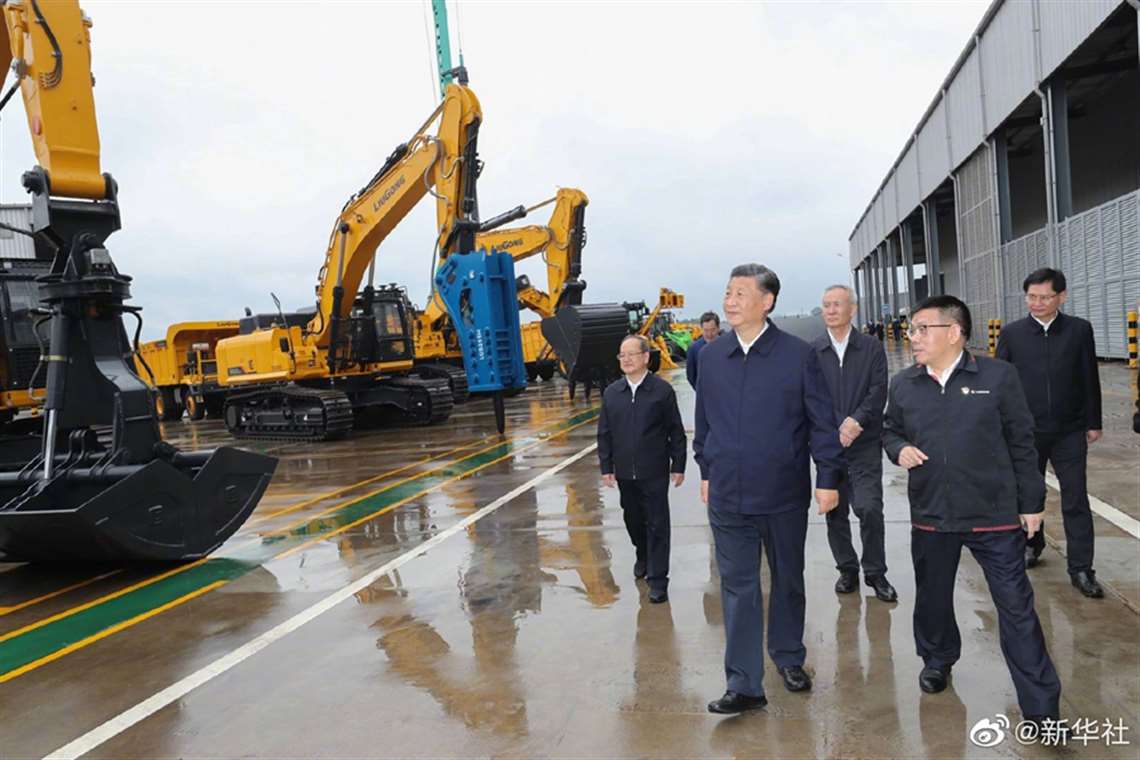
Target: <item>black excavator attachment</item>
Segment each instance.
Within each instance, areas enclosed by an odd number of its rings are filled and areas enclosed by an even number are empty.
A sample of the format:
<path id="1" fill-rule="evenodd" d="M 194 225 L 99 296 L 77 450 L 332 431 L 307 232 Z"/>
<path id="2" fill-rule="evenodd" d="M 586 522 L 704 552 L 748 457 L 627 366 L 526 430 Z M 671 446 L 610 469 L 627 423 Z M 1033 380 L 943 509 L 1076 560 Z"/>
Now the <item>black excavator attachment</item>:
<path id="1" fill-rule="evenodd" d="M 544 318 L 541 323 L 542 333 L 558 358 L 560 367 L 568 382 L 570 397 L 574 397 L 577 383 L 584 384 L 587 400 L 594 386 L 603 391 L 608 383 L 620 377 L 620 369 L 617 357 L 622 341 L 630 332 L 629 312 L 621 303 L 564 305 L 551 317 Z"/>
<path id="2" fill-rule="evenodd" d="M 161 440 L 148 388 L 130 366 L 131 349 L 122 320 L 124 313 L 138 317 L 138 309 L 123 305 L 129 294 L 130 278 L 117 271 L 103 243 L 120 225 L 113 180 L 107 175 L 107 194 L 104 200 L 84 201 L 50 198 L 47 175 L 39 168 L 25 175 L 24 185 L 32 194 L 36 240 L 55 250 L 51 273 L 39 279 L 44 314 L 35 327 L 47 326 L 50 337 L 40 362 L 46 369 L 42 433 L 0 440 L 0 555 L 6 561 L 178 561 L 202 557 L 217 548 L 241 526 L 260 500 L 276 467 L 275 458 L 227 447 L 202 452 L 182 452 Z"/>

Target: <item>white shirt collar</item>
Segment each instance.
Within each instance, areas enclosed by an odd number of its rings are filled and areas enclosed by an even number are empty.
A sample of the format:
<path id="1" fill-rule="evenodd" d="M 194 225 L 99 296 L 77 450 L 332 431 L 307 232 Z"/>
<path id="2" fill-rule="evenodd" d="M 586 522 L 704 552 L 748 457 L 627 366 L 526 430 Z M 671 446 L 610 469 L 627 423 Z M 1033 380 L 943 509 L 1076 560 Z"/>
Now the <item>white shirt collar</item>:
<path id="1" fill-rule="evenodd" d="M 950 378 L 955 370 L 961 362 L 964 354 L 964 350 L 962 350 L 948 367 L 940 373 L 937 374 L 928 367 L 927 368 L 928 375 L 937 381 L 944 390 Z"/>
<path id="2" fill-rule="evenodd" d="M 1030 316 L 1040 325 L 1042 326 L 1043 330 L 1047 333 L 1050 327 L 1055 321 L 1058 315 L 1055 313 L 1052 319 L 1051 318 L 1048 322 L 1044 322 L 1031 314 Z"/>
<path id="3" fill-rule="evenodd" d="M 650 374 L 647 370 L 635 384 L 627 374 L 625 378 L 632 394 L 635 396 L 639 387 Z"/>
<path id="4" fill-rule="evenodd" d="M 849 325 L 844 338 L 841 342 L 836 340 L 830 329 L 827 329 L 829 339 L 834 350 L 838 357 L 840 366 L 842 366 L 846 349 L 848 346 L 853 328 Z"/>
<path id="5" fill-rule="evenodd" d="M 761 329 L 754 338 L 746 343 L 742 338 L 741 340 L 739 333 L 735 333 L 739 344 L 746 355 L 747 355 L 750 349 L 768 328 L 770 322 L 766 319 Z"/>

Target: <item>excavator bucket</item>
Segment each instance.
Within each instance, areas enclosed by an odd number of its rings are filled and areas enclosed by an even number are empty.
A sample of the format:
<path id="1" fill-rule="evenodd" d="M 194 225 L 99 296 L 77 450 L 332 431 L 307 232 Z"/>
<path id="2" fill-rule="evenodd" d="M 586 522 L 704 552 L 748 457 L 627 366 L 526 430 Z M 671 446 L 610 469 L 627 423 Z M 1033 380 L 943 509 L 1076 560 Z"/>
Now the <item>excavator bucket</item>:
<path id="1" fill-rule="evenodd" d="M 601 389 L 621 375 L 617 357 L 622 341 L 630 332 L 629 313 L 623 305 L 618 303 L 564 305 L 551 317 L 544 318 L 541 323 L 541 331 L 557 357 L 570 386 L 570 395 L 573 399 L 577 383 L 584 383 L 587 399 L 593 387 Z"/>
<path id="2" fill-rule="evenodd" d="M 10 469 L 0 471 L 0 553 L 6 561 L 179 561 L 203 557 L 222 545 L 250 515 L 268 486 L 277 461 L 268 457 L 227 447 L 210 452 L 176 453 L 136 466 L 76 467 L 60 471 L 50 482 L 38 477 L 39 472 L 28 473 Z"/>

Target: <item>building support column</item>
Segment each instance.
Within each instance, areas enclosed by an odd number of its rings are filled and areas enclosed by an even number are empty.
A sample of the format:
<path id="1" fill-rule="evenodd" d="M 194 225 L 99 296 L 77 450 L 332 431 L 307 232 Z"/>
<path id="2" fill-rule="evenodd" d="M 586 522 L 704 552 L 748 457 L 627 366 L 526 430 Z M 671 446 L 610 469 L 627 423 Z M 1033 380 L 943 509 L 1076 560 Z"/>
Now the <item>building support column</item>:
<path id="1" fill-rule="evenodd" d="M 942 295 L 941 270 L 941 264 L 939 250 L 939 238 L 936 203 L 932 200 L 922 203 L 924 230 L 924 237 L 926 249 L 926 262 L 928 285 L 928 296 Z"/>
<path id="2" fill-rule="evenodd" d="M 996 189 L 999 242 L 1002 246 L 1012 240 L 1012 209 L 1008 155 L 1008 146 L 1004 130 L 999 130 L 995 135 L 992 142 L 996 163 Z"/>
<path id="3" fill-rule="evenodd" d="M 1062 222 L 1073 214 L 1071 167 L 1068 130 L 1068 101 L 1066 84 L 1063 78 L 1058 78 L 1047 86 L 1047 92 L 1050 109 L 1052 132 L 1051 158 L 1054 171 L 1055 191 L 1055 223 Z"/>
<path id="4" fill-rule="evenodd" d="M 892 320 L 898 314 L 898 256 L 895 235 L 891 233 L 885 242 L 885 247 L 887 258 L 887 265 L 885 269 L 888 283 L 888 296 Z"/>
<path id="5" fill-rule="evenodd" d="M 861 327 L 865 322 L 863 317 L 864 305 L 861 295 L 860 272 L 862 265 L 853 271 L 853 285 L 857 307 L 856 317 L 857 321 L 857 326 Z"/>
<path id="6" fill-rule="evenodd" d="M 907 282 L 907 310 L 908 317 L 912 313 L 916 300 L 914 270 L 914 256 L 912 232 L 909 221 L 903 221 L 900 226 L 900 238 L 903 268 L 904 266 Z"/>

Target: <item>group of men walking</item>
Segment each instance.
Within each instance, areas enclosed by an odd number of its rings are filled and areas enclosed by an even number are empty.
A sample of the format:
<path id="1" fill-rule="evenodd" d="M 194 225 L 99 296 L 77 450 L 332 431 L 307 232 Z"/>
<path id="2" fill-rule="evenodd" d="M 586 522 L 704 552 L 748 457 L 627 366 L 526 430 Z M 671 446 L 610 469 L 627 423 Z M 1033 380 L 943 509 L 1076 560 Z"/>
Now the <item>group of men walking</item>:
<path id="1" fill-rule="evenodd" d="M 972 327 L 969 309 L 954 296 L 932 296 L 915 305 L 908 330 L 916 363 L 888 382 L 887 358 L 881 342 L 852 328 L 857 298 L 847 285 L 831 286 L 823 294 L 822 313 L 828 332 L 810 344 L 780 330 L 769 319 L 781 290 L 777 274 L 756 263 L 733 268 L 723 302 L 728 332 L 713 311 L 701 316 L 702 335 L 688 351 L 686 373 L 696 392 L 694 454 L 701 473 L 700 497 L 707 506 L 721 582 L 726 638 L 726 692 L 707 706 L 712 713 L 737 713 L 765 706 L 764 644 L 789 692 L 811 690 L 803 638 L 806 605 L 804 567 L 808 512 L 813 495 L 825 522 L 838 574 L 836 593 L 857 591 L 860 576 L 882 602 L 897 602 L 898 594 L 887 578 L 881 452 L 908 472 L 912 555 L 916 584 L 913 626 L 917 652 L 923 661 L 919 687 L 930 694 L 943 691 L 962 650 L 952 597 L 961 550 L 968 547 L 983 571 L 998 613 L 1001 646 L 1026 720 L 1058 719 L 1060 681 L 1049 657 L 1026 570 L 1041 560 L 1046 463 L 1052 462 L 1060 484 L 1072 585 L 1091 598 L 1104 596 L 1093 569 L 1093 530 L 1085 479 L 1087 447 L 1101 436 L 1100 390 L 1091 328 L 1086 321 L 1058 312 L 1065 299 L 1065 277 L 1051 268 L 1032 273 L 1024 284 L 1030 315 L 1003 330 L 996 359 L 967 350 Z M 673 387 L 648 371 L 650 345 L 633 335 L 623 342 L 618 356 L 625 376 L 605 389 L 598 429 L 598 451 L 605 485 L 619 487 L 626 526 L 636 550 L 635 576 L 647 580 L 651 603 L 667 602 L 669 549 L 668 486 L 683 483 L 688 446 Z M 766 629 L 760 578 L 761 554 L 766 555 L 771 578 Z M 858 517 L 863 556 L 852 545 L 850 511 Z M 817 468 L 813 494 L 809 456 Z"/>

